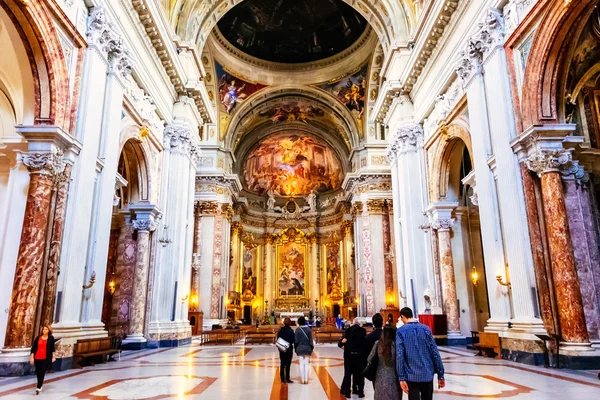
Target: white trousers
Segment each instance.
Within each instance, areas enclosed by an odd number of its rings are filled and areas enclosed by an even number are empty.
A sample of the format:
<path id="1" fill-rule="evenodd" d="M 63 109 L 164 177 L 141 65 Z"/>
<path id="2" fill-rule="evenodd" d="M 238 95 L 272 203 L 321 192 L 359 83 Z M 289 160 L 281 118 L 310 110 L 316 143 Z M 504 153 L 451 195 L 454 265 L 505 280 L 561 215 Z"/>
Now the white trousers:
<path id="1" fill-rule="evenodd" d="M 310 365 L 309 364 L 310 356 L 299 356 L 299 365 L 301 380 L 303 382 L 308 382 L 309 372 Z"/>

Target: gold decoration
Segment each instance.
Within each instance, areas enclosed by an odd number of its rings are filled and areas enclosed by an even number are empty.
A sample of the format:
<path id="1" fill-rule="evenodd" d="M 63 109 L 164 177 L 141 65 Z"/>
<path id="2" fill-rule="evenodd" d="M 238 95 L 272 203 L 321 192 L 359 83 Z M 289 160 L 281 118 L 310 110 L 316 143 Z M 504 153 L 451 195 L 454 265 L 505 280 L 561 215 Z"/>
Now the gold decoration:
<path id="1" fill-rule="evenodd" d="M 219 207 L 219 203 L 212 201 L 199 201 L 197 204 L 197 210 L 200 216 L 201 215 L 217 215 Z"/>
<path id="2" fill-rule="evenodd" d="M 211 72 L 207 73 L 205 78 L 207 82 L 211 82 L 212 80 L 212 75 L 209 73 Z"/>
<path id="3" fill-rule="evenodd" d="M 145 125 L 141 127 L 139 131 L 139 137 L 138 135 L 139 140 L 142 140 L 150 134 L 150 129 L 146 126 Z"/>
<path id="4" fill-rule="evenodd" d="M 373 215 L 377 215 L 384 214 L 385 208 L 387 208 L 387 204 L 385 200 L 381 199 L 373 199 L 367 201 L 367 210 L 369 214 Z"/>
<path id="5" fill-rule="evenodd" d="M 387 157 L 385 156 L 371 156 L 371 164 L 376 165 L 387 165 L 388 163 Z"/>
<path id="6" fill-rule="evenodd" d="M 362 215 L 363 211 L 363 203 L 359 201 L 353 204 L 351 209 L 351 213 L 353 216 Z"/>
<path id="7" fill-rule="evenodd" d="M 370 98 L 373 102 L 374 101 L 377 99 L 377 95 L 378 95 L 377 89 L 372 89 L 370 93 Z"/>

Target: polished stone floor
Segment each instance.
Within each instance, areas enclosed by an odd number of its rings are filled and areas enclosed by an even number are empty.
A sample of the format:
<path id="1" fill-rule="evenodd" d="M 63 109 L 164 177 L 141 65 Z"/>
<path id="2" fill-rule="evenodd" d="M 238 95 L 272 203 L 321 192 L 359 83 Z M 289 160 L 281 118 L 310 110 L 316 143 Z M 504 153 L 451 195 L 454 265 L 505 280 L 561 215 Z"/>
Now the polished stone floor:
<path id="1" fill-rule="evenodd" d="M 107 399 L 116 400 L 139 399 L 291 399 L 328 399 L 343 400 L 338 391 L 343 375 L 342 351 L 333 345 L 318 345 L 311 361 L 312 368 L 309 384 L 280 385 L 278 375 L 279 362 L 277 349 L 271 345 L 225 347 L 208 345 L 203 347 L 194 342 L 191 346 L 124 353 L 120 360 L 78 370 L 71 370 L 49 374 L 39 398 L 52 399 Z M 568 400 L 600 400 L 600 382 L 592 371 L 584 372 L 538 368 L 510 362 L 479 357 L 464 348 L 441 347 L 447 374 L 447 387 L 436 393 L 435 399 L 479 399 L 502 398 L 525 400 L 563 399 Z M 35 377 L 0 378 L 0 398 L 25 399 L 34 397 Z M 292 368 L 292 379 L 298 381 L 298 368 L 296 360 Z M 374 399 L 371 384 L 367 382 L 366 389 L 367 399 Z"/>

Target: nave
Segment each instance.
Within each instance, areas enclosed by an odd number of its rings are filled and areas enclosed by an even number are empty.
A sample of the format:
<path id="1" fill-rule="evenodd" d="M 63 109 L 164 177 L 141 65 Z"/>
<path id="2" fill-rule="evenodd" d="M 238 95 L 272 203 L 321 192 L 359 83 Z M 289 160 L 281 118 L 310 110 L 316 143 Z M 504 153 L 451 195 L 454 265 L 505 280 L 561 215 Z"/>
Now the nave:
<path id="1" fill-rule="evenodd" d="M 279 378 L 279 359 L 276 347 L 271 345 L 239 346 L 203 346 L 195 339 L 190 346 L 124 352 L 119 361 L 49 374 L 40 397 L 47 399 L 135 400 L 152 399 L 268 399 L 273 400 L 318 399 L 341 400 L 345 398 L 339 394 L 343 373 L 342 351 L 334 345 L 318 345 L 312 357 L 309 384 L 300 386 L 297 356 L 293 361 L 291 377 L 295 384 L 281 385 Z M 435 398 L 439 400 L 462 399 L 486 399 L 543 400 L 555 398 L 559 392 L 561 399 L 596 400 L 600 389 L 600 382 L 595 376 L 599 371 L 579 371 L 547 369 L 506 361 L 480 357 L 461 346 L 441 346 L 440 350 L 446 371 L 447 388 L 436 392 Z M 34 398 L 35 377 L 0 378 L 0 398 L 19 400 Z M 365 384 L 366 399 L 373 399 L 373 388 L 369 381 Z"/>

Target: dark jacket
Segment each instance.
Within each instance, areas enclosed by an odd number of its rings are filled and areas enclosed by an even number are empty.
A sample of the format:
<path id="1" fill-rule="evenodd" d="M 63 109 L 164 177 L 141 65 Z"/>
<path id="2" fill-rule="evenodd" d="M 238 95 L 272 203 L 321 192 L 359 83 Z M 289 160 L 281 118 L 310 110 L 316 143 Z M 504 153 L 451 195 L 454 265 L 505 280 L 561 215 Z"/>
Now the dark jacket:
<path id="1" fill-rule="evenodd" d="M 366 336 L 364 342 L 364 353 L 365 357 L 368 357 L 371 352 L 372 349 L 376 342 L 381 339 L 382 334 L 383 330 L 382 328 L 376 328 L 376 329 L 367 335 Z"/>
<path id="2" fill-rule="evenodd" d="M 46 358 L 47 362 L 52 362 L 52 358 L 53 354 L 55 351 L 55 340 L 53 336 L 52 335 L 48 335 L 48 337 L 46 345 Z M 31 349 L 31 354 L 34 354 L 34 358 L 38 348 L 38 343 L 41 336 L 38 336 L 34 341 L 32 346 Z"/>
<path id="3" fill-rule="evenodd" d="M 358 325 L 353 325 L 346 330 L 342 338 L 343 341 L 344 337 L 348 341 L 344 344 L 341 340 L 338 344 L 339 347 L 344 348 L 344 358 L 351 356 L 357 356 L 357 355 L 365 357 L 363 353 L 364 342 L 366 335 L 366 330 Z"/>
<path id="4" fill-rule="evenodd" d="M 299 356 L 309 356 L 312 354 L 314 345 L 312 338 L 312 331 L 309 327 L 301 326 L 296 329 L 295 334 L 295 342 L 296 354 Z"/>
<path id="5" fill-rule="evenodd" d="M 281 338 L 287 341 L 287 342 L 291 344 L 286 353 L 292 352 L 293 350 L 295 340 L 295 336 L 294 331 L 291 327 L 287 326 L 283 326 L 279 331 L 277 335 L 277 338 Z"/>

